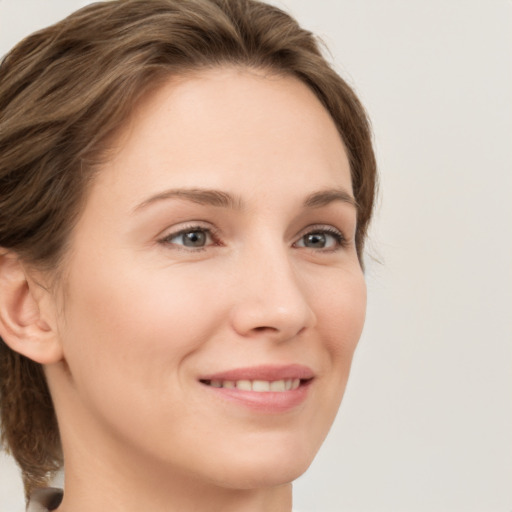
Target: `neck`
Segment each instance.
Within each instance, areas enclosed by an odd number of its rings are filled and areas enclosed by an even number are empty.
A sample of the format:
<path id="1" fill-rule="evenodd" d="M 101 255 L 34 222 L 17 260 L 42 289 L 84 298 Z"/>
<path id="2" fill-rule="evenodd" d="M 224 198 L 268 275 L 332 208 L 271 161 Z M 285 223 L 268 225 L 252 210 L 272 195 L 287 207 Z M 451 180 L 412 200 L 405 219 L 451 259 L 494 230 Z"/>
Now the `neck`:
<path id="1" fill-rule="evenodd" d="M 261 489 L 239 490 L 217 488 L 178 478 L 171 478 L 157 487 L 140 475 L 138 481 L 128 488 L 116 475 L 115 480 L 105 480 L 101 482 L 96 478 L 87 477 L 87 482 L 81 478 L 75 478 L 75 474 L 66 470 L 66 484 L 63 502 L 56 512 L 93 512 L 101 510 L 112 512 L 140 512 L 140 510 L 149 510 L 156 512 L 291 512 L 292 501 L 291 484 L 286 484 L 278 487 Z"/>

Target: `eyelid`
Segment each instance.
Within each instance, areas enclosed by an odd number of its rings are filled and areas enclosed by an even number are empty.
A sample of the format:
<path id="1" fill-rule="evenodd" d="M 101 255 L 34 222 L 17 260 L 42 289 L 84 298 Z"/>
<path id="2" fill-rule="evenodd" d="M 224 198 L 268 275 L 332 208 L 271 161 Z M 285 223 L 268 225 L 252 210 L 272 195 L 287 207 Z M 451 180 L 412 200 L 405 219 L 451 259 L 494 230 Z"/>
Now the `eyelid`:
<path id="1" fill-rule="evenodd" d="M 191 252 L 197 252 L 205 249 L 208 247 L 215 245 L 221 245 L 219 238 L 217 235 L 218 230 L 209 224 L 207 225 L 203 224 L 202 221 L 191 221 L 190 223 L 171 230 L 166 230 L 163 235 L 158 236 L 157 241 L 159 244 L 168 246 L 178 250 L 183 250 Z M 191 231 L 202 231 L 208 234 L 213 243 L 209 243 L 202 247 L 198 247 L 196 248 L 170 242 L 170 240 Z"/>
<path id="2" fill-rule="evenodd" d="M 314 249 L 305 247 L 306 249 L 310 249 L 319 252 L 334 252 L 339 249 L 348 246 L 350 242 L 343 232 L 343 231 L 331 225 L 318 224 L 308 226 L 302 230 L 296 241 L 293 245 L 297 248 L 297 243 L 301 240 L 307 235 L 313 233 L 322 233 L 333 236 L 336 241 L 336 246 L 333 248 L 328 248 Z"/>

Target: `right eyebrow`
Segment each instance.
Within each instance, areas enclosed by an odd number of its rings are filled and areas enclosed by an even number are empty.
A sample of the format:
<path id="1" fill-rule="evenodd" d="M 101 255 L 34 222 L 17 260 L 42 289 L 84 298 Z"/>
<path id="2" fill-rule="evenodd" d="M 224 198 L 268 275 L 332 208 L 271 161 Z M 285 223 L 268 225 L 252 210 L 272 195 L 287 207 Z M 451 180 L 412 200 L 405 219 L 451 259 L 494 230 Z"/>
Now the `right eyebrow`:
<path id="1" fill-rule="evenodd" d="M 183 199 L 203 205 L 207 205 L 224 208 L 239 210 L 243 209 L 243 203 L 241 199 L 223 191 L 213 189 L 191 188 L 181 188 L 179 189 L 170 189 L 152 196 L 145 200 L 134 208 L 134 212 L 144 209 L 150 205 L 160 201 L 171 199 Z"/>
<path id="2" fill-rule="evenodd" d="M 357 210 L 359 208 L 354 196 L 344 189 L 340 188 L 335 188 L 333 189 L 328 189 L 313 193 L 307 197 L 304 203 L 304 207 L 317 208 L 325 206 L 333 202 L 338 201 L 349 205 L 353 207 Z"/>

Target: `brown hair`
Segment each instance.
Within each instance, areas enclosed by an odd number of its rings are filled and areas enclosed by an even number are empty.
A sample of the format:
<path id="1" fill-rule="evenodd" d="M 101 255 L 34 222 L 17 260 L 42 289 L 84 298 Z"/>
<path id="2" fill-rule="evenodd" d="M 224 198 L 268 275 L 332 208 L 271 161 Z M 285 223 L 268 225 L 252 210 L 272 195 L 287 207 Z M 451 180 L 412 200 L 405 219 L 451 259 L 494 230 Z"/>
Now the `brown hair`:
<path id="1" fill-rule="evenodd" d="M 266 69 L 278 73 L 296 76 L 310 87 L 332 116 L 345 144 L 351 165 L 352 183 L 358 207 L 356 246 L 360 261 L 374 200 L 376 171 L 369 124 L 364 110 L 353 91 L 333 70 L 322 56 L 314 36 L 301 28 L 291 17 L 275 7 L 252 0 L 118 0 L 89 5 L 60 22 L 25 39 L 6 56 L 0 66 L 0 247 L 14 251 L 26 262 L 43 269 L 56 270 L 77 216 L 86 197 L 86 191 L 102 146 L 120 125 L 136 101 L 147 89 L 170 75 L 226 64 Z M 61 466 L 62 460 L 57 421 L 41 365 L 13 352 L 0 338 L 0 408 L 3 442 L 21 467 L 26 491 L 45 485 L 48 477 Z"/>

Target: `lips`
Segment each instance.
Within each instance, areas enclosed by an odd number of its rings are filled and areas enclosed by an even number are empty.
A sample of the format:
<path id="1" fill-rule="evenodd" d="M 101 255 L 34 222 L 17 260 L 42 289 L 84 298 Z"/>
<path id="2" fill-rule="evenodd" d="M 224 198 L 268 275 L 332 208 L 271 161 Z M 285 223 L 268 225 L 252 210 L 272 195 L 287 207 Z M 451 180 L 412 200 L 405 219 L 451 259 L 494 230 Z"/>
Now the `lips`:
<path id="1" fill-rule="evenodd" d="M 284 412 L 294 408 L 300 404 L 306 399 L 309 387 L 315 376 L 313 371 L 307 366 L 294 364 L 282 366 L 267 365 L 234 369 L 213 374 L 202 376 L 198 381 L 217 396 L 223 399 L 245 407 L 262 412 L 273 413 Z"/>
<path id="2" fill-rule="evenodd" d="M 247 380 L 251 381 L 260 380 L 264 381 L 293 380 L 293 379 L 308 380 L 314 378 L 314 372 L 307 366 L 296 364 L 279 366 L 275 365 L 262 365 L 258 366 L 234 369 L 200 377 L 200 381 L 234 381 Z"/>

